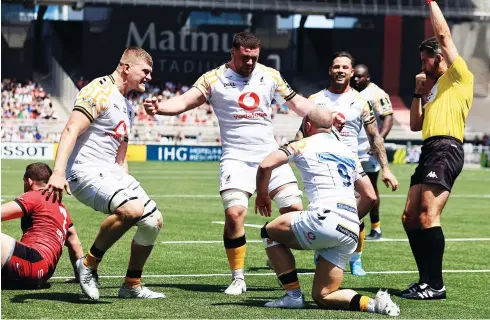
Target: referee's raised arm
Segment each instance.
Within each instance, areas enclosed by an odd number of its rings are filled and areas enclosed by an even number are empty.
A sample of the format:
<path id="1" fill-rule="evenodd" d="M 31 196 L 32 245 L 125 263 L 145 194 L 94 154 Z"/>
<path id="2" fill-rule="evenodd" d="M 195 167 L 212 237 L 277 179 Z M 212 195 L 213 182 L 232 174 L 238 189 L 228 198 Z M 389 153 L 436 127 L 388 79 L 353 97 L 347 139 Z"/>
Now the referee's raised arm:
<path id="1" fill-rule="evenodd" d="M 435 1 L 430 1 L 428 4 L 430 14 L 430 18 L 434 33 L 441 50 L 443 56 L 446 61 L 448 67 L 451 66 L 456 59 L 459 55 L 456 47 L 452 39 L 451 33 L 448 25 L 437 2 Z"/>

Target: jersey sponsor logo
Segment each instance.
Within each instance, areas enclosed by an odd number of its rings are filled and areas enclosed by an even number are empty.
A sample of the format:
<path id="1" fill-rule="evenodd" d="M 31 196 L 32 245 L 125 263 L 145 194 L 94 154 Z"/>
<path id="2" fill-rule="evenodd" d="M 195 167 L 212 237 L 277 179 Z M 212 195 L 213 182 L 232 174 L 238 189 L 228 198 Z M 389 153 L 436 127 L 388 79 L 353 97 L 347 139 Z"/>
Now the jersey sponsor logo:
<path id="1" fill-rule="evenodd" d="M 121 142 L 123 141 L 125 137 L 128 137 L 127 125 L 126 124 L 122 119 L 116 126 L 117 127 L 113 128 L 113 132 L 105 132 L 105 135 L 111 136 L 112 137 L 118 141 Z"/>
<path id="2" fill-rule="evenodd" d="M 312 232 L 308 232 L 307 235 L 308 239 L 311 239 L 309 240 L 314 241 L 316 238 L 315 234 Z"/>
<path id="3" fill-rule="evenodd" d="M 350 230 L 346 227 L 342 225 L 338 224 L 336 228 L 337 231 L 355 240 L 357 244 L 358 240 L 358 235 L 354 232 Z"/>
<path id="4" fill-rule="evenodd" d="M 337 208 L 339 209 L 348 211 L 352 213 L 357 214 L 357 209 L 349 205 L 342 203 L 337 203 Z"/>
<path id="5" fill-rule="evenodd" d="M 247 111 L 252 111 L 254 110 L 258 107 L 260 103 L 260 99 L 258 95 L 254 92 L 246 92 L 239 96 L 238 103 L 240 107 Z"/>
<path id="6" fill-rule="evenodd" d="M 223 85 L 225 89 L 228 88 L 236 88 L 236 84 L 234 82 L 231 82 L 227 83 L 223 83 Z"/>

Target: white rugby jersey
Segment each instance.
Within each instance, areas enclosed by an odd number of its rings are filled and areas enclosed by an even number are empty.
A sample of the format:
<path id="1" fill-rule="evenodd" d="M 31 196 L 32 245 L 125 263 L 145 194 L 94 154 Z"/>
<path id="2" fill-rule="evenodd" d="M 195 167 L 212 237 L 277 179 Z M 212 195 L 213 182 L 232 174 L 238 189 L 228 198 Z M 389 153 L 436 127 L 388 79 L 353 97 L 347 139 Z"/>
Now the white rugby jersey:
<path id="1" fill-rule="evenodd" d="M 374 83 L 370 83 L 365 89 L 360 92 L 361 96 L 368 100 L 372 102 L 374 114 L 378 125 L 378 129 L 381 129 L 382 118 L 388 115 L 393 114 L 393 110 L 391 102 L 388 94 Z M 359 147 L 357 151 L 362 162 L 368 160 L 370 155 L 368 153 L 371 147 L 365 130 L 363 126 L 359 135 L 358 140 Z"/>
<path id="2" fill-rule="evenodd" d="M 352 89 L 342 94 L 336 94 L 331 92 L 327 89 L 323 90 L 310 96 L 309 98 L 315 105 L 328 107 L 333 112 L 341 113 L 344 115 L 346 122 L 343 129 L 340 133 L 341 137 L 341 141 L 345 143 L 353 152 L 357 153 L 358 149 L 358 136 L 364 124 L 369 124 L 375 121 L 374 116 L 370 102 L 361 96 L 356 90 Z"/>
<path id="3" fill-rule="evenodd" d="M 271 103 L 273 99 L 280 104 L 293 98 L 296 94 L 281 76 L 278 71 L 260 64 L 257 64 L 252 74 L 248 77 L 244 77 L 234 72 L 226 63 L 219 67 L 204 74 L 197 81 L 193 86 L 201 91 L 211 105 L 218 119 L 223 150 L 221 159 L 236 159 L 251 162 L 261 162 L 269 153 L 278 148 L 274 136 L 271 116 L 272 110 Z"/>
<path id="4" fill-rule="evenodd" d="M 92 167 L 102 167 L 114 165 L 118 148 L 122 141 L 128 141 L 129 134 L 133 123 L 134 115 L 132 106 L 115 85 L 113 76 L 109 75 L 94 80 L 82 89 L 77 95 L 74 110 L 81 112 L 89 119 L 91 123 L 86 131 L 78 137 L 73 151 L 68 161 L 67 170 L 67 178 L 75 171 Z"/>
<path id="5" fill-rule="evenodd" d="M 354 153 L 332 133 L 318 133 L 310 137 L 297 141 L 292 142 L 279 148 L 288 155 L 289 162 L 294 162 L 301 174 L 306 194 L 310 203 L 308 209 L 320 208 L 324 208 L 339 212 L 338 210 L 342 210 L 354 214 L 357 220 L 357 206 L 354 191 L 354 183 L 365 174 L 356 154 Z"/>

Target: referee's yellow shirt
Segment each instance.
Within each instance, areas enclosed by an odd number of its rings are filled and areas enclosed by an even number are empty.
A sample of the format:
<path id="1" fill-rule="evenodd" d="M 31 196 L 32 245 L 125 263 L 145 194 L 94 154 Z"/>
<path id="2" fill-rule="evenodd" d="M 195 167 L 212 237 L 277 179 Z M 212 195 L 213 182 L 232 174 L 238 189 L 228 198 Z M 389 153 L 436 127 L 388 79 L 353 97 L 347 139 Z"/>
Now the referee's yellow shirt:
<path id="1" fill-rule="evenodd" d="M 473 102 L 473 90 L 474 78 L 462 57 L 458 56 L 454 62 L 442 76 L 437 80 L 428 97 L 428 101 L 424 106 L 424 115 L 422 132 L 423 140 L 435 136 L 451 136 L 463 142 L 466 119 Z"/>

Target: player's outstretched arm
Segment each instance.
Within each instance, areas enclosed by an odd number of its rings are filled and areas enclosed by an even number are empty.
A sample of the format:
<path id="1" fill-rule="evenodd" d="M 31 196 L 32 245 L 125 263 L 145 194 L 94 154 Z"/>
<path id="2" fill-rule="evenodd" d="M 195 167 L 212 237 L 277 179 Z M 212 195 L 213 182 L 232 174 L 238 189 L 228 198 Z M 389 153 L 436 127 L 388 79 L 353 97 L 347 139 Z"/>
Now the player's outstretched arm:
<path id="1" fill-rule="evenodd" d="M 431 24 L 432 24 L 435 36 L 441 48 L 443 56 L 447 63 L 450 67 L 459 55 L 456 47 L 452 39 L 450 29 L 445 19 L 439 6 L 436 1 L 432 0 L 428 3 L 429 8 Z"/>
<path id="2" fill-rule="evenodd" d="M 303 118 L 310 109 L 315 107 L 315 105 L 308 99 L 297 94 L 294 97 L 287 101 L 285 103 L 286 106 L 291 109 L 300 116 Z"/>
<path id="3" fill-rule="evenodd" d="M 261 163 L 258 168 L 256 179 L 256 187 L 257 197 L 255 203 L 255 213 L 259 212 L 263 216 L 269 217 L 271 214 L 271 202 L 268 191 L 268 188 L 271 176 L 272 170 L 284 164 L 288 163 L 288 158 L 285 152 L 280 150 L 276 150 L 267 156 Z"/>
<path id="4" fill-rule="evenodd" d="M 205 103 L 206 99 L 203 93 L 198 89 L 193 87 L 180 96 L 176 96 L 170 99 L 160 103 L 158 103 L 156 97 L 150 98 L 145 99 L 143 104 L 146 112 L 150 115 L 154 115 L 156 114 L 161 115 L 172 116 L 177 115 L 200 106 Z"/>
<path id="5" fill-rule="evenodd" d="M 68 249 L 70 261 L 74 270 L 76 270 L 76 261 L 85 255 L 83 253 L 83 248 L 80 240 L 73 225 L 69 228 L 68 227 L 65 245 Z M 77 275 L 76 271 L 74 275 Z"/>
<path id="6" fill-rule="evenodd" d="M 384 139 L 380 135 L 378 130 L 376 121 L 370 123 L 365 125 L 365 129 L 372 146 L 377 156 L 379 162 L 382 169 L 382 180 L 388 188 L 391 184 L 392 192 L 396 190 L 398 186 L 398 182 L 396 178 L 392 173 L 388 165 L 388 161 L 386 151 L 384 144 Z"/>
<path id="7" fill-rule="evenodd" d="M 377 199 L 375 191 L 371 182 L 368 176 L 364 175 L 363 177 L 355 181 L 354 188 L 355 186 L 355 191 L 359 193 L 360 195 L 357 202 L 357 208 L 359 219 L 362 219 L 370 210 L 374 205 Z"/>
<path id="8" fill-rule="evenodd" d="M 71 194 L 68 183 L 65 176 L 67 163 L 75 145 L 77 139 L 79 135 L 86 131 L 90 124 L 90 119 L 83 113 L 77 110 L 74 110 L 71 115 L 61 135 L 54 166 L 53 173 L 49 180 L 46 189 L 42 192 L 43 195 L 47 193 L 46 198 L 47 201 L 52 196 L 53 203 L 57 200 L 61 201 L 64 188 L 68 194 Z"/>
<path id="9" fill-rule="evenodd" d="M 391 114 L 383 117 L 381 127 L 379 131 L 380 136 L 381 136 L 384 140 L 391 130 L 393 125 L 393 115 Z"/>
<path id="10" fill-rule="evenodd" d="M 6 221 L 22 217 L 24 213 L 20 205 L 15 201 L 11 201 L 7 203 L 6 203 L 1 206 L 1 221 Z"/>

